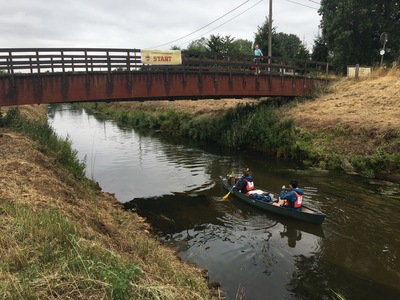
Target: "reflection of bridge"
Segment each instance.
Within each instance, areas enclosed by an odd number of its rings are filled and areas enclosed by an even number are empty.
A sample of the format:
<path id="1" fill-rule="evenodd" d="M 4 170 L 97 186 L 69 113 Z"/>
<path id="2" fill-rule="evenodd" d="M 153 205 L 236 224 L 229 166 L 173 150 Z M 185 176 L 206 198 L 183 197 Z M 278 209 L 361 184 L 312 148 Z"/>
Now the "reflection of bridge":
<path id="1" fill-rule="evenodd" d="M 140 49 L 79 49 L 73 48 L 55 49 L 51 48 L 29 49 L 4 49 L 0 50 L 0 106 L 68 102 L 101 101 L 162 100 L 197 99 L 289 96 L 307 96 L 314 87 L 327 84 L 328 63 L 270 57 L 260 63 L 261 75 L 255 75 L 251 68 L 253 61 L 253 55 L 213 53 L 182 52 L 182 64 L 174 66 L 158 65 L 142 65 Z"/>

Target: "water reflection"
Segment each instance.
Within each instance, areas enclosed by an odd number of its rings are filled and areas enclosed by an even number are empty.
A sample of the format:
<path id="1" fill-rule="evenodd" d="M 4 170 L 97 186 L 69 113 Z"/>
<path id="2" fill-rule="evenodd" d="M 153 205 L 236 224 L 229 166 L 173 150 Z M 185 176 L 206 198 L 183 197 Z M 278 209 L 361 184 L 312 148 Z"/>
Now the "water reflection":
<path id="1" fill-rule="evenodd" d="M 281 238 L 282 238 L 286 237 L 288 242 L 288 246 L 294 248 L 296 245 L 296 241 L 300 241 L 302 236 L 302 235 L 301 231 L 293 227 L 284 227 L 284 231 L 280 233 Z"/>

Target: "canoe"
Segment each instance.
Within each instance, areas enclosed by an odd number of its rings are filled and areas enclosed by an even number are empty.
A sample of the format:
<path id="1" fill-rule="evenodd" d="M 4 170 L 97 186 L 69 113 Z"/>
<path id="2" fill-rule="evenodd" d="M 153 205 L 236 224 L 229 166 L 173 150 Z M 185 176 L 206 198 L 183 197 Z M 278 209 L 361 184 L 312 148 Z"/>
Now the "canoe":
<path id="1" fill-rule="evenodd" d="M 229 191 L 241 200 L 250 205 L 268 212 L 274 213 L 280 215 L 318 225 L 322 224 L 325 219 L 326 215 L 323 213 L 315 209 L 303 204 L 299 210 L 295 210 L 288 208 L 276 206 L 272 205 L 273 202 L 278 201 L 279 195 L 275 193 L 255 188 L 252 192 L 259 195 L 268 194 L 272 198 L 272 202 L 268 202 L 261 200 L 251 198 L 240 192 L 235 189 L 234 190 L 226 177 L 220 176 L 221 182 L 223 187 Z"/>

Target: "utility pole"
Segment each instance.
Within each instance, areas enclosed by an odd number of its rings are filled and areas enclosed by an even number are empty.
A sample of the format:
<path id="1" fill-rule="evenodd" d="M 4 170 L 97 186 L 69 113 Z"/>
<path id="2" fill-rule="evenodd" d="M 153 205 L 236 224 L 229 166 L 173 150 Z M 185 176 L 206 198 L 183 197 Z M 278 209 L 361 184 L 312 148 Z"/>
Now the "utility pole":
<path id="1" fill-rule="evenodd" d="M 269 26 L 268 43 L 268 62 L 269 66 L 271 64 L 272 50 L 272 0 L 269 0 Z M 269 67 L 268 69 L 270 69 Z"/>

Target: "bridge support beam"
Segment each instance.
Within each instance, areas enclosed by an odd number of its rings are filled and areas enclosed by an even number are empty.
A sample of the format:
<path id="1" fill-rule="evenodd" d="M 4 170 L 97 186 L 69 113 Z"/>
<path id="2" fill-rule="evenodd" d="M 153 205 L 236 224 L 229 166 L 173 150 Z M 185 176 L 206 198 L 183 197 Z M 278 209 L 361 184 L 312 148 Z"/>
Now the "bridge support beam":
<path id="1" fill-rule="evenodd" d="M 143 72 L 114 72 L 110 74 L 104 73 L 75 73 L 57 74 L 53 73 L 25 74 L 10 76 L 0 76 L 0 106 L 76 102 L 99 101 L 135 101 L 160 100 L 238 98 L 251 97 L 251 98 L 285 96 L 292 97 L 309 95 L 315 85 L 325 85 L 326 81 L 322 79 L 306 79 L 302 77 L 284 76 L 264 74 L 257 75 L 249 74 L 229 74 L 201 73 L 178 73 L 156 72 L 151 73 Z"/>

